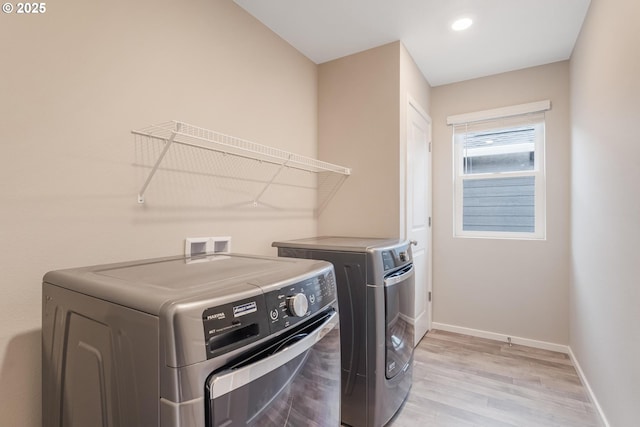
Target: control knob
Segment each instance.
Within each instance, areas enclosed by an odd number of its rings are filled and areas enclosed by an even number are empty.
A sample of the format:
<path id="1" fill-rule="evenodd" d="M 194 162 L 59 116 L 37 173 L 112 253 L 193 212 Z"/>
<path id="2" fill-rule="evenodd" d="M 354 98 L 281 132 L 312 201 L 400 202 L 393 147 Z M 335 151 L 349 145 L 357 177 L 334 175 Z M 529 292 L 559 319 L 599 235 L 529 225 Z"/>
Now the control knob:
<path id="1" fill-rule="evenodd" d="M 308 300 L 304 293 L 299 293 L 292 296 L 287 297 L 287 306 L 291 314 L 296 317 L 302 317 L 307 313 L 308 309 Z"/>

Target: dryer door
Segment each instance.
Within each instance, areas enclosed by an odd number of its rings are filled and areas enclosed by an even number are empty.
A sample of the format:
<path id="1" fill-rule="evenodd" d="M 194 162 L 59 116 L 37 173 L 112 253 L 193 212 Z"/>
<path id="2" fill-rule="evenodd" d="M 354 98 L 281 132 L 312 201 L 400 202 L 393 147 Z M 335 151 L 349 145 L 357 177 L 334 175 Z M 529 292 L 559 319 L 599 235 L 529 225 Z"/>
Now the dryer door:
<path id="1" fill-rule="evenodd" d="M 226 426 L 295 427 L 311 425 L 322 427 L 334 427 L 340 425 L 340 362 L 338 314 L 332 311 L 300 327 L 294 328 L 284 337 L 210 375 L 206 383 L 207 397 L 207 427 Z"/>
<path id="2" fill-rule="evenodd" d="M 413 264 L 408 264 L 403 267 L 388 274 L 384 279 L 386 330 L 385 334 L 386 360 L 385 376 L 389 379 L 406 370 L 413 353 L 413 344 L 414 326 L 410 319 L 410 313 L 403 313 L 401 303 L 413 291 L 414 283 L 414 269 Z"/>

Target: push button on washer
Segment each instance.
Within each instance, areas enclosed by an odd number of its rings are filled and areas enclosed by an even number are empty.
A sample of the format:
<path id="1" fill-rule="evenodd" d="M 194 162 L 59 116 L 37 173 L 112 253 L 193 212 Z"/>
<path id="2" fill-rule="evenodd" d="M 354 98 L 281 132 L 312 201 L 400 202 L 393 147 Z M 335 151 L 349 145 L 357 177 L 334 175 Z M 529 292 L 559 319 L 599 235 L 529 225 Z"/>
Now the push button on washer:
<path id="1" fill-rule="evenodd" d="M 272 309 L 270 312 L 270 318 L 275 321 L 276 320 L 278 319 L 279 315 L 279 311 L 276 309 Z"/>

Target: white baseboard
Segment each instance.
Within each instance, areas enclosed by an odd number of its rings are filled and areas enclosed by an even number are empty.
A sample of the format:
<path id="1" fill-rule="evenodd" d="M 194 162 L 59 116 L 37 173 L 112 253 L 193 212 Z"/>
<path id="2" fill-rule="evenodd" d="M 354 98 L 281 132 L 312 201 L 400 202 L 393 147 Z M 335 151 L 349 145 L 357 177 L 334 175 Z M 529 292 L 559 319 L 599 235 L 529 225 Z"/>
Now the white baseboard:
<path id="1" fill-rule="evenodd" d="M 507 342 L 509 337 L 510 337 L 513 344 L 521 345 L 569 354 L 569 347 L 565 345 L 530 339 L 503 334 L 480 330 L 463 327 L 440 323 L 432 322 L 432 329 L 437 329 L 445 331 L 457 333 L 505 342 Z"/>
<path id="2" fill-rule="evenodd" d="M 610 427 L 610 425 L 588 381 L 582 369 L 571 348 L 572 347 L 568 347 L 570 352 L 568 353 L 582 383 L 586 389 L 590 399 L 596 410 L 601 422 L 604 427 Z"/>

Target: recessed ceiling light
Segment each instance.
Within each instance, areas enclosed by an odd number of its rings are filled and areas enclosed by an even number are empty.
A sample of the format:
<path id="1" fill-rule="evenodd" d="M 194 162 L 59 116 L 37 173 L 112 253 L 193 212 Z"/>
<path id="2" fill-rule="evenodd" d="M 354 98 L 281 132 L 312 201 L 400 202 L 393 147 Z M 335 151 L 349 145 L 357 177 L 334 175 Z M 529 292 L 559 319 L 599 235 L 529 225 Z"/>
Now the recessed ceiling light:
<path id="1" fill-rule="evenodd" d="M 473 21 L 469 18 L 461 18 L 455 21 L 454 21 L 451 27 L 454 31 L 460 31 L 464 30 L 468 28 L 472 25 Z"/>

